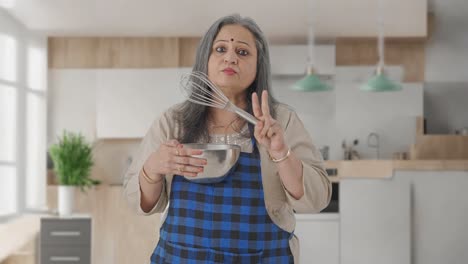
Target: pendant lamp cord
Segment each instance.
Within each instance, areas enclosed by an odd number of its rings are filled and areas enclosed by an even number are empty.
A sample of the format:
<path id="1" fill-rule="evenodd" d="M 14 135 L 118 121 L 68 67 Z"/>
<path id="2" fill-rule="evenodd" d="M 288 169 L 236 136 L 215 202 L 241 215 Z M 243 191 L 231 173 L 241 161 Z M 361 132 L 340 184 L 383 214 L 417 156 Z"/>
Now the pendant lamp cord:
<path id="1" fill-rule="evenodd" d="M 314 5 L 313 0 L 308 0 L 308 2 L 309 8 L 306 10 L 310 11 L 305 14 L 307 14 L 307 18 L 308 24 L 307 22 L 308 32 L 308 64 L 309 68 L 314 68 L 313 64 L 315 60 L 314 46 L 315 42 L 314 34 L 313 21 Z"/>
<path id="2" fill-rule="evenodd" d="M 379 58 L 378 67 L 383 69 L 385 60 L 384 55 L 384 0 L 378 0 L 378 35 L 378 50 Z"/>

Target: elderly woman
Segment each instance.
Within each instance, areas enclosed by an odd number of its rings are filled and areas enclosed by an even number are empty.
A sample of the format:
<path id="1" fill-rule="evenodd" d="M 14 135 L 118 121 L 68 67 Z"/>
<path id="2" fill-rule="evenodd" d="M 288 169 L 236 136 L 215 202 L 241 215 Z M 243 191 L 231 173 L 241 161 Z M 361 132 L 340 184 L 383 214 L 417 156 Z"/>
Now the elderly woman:
<path id="1" fill-rule="evenodd" d="M 295 226 L 295 213 L 312 213 L 319 212 L 328 205 L 331 195 L 331 186 L 324 169 L 321 157 L 296 113 L 287 106 L 276 101 L 268 91 L 271 87 L 270 65 L 267 41 L 256 23 L 250 19 L 234 15 L 221 18 L 212 25 L 201 40 L 193 69 L 207 74 L 210 81 L 220 88 L 233 104 L 253 114 L 260 121 L 253 127 L 235 114 L 224 110 L 195 104 L 187 101 L 168 110 L 154 122 L 143 140 L 138 154 L 125 176 L 125 195 L 131 207 L 144 215 L 166 212 L 166 216 L 160 230 L 159 241 L 151 257 L 151 263 L 299 263 L 299 245 L 297 237 L 293 233 Z M 210 184 L 202 184 L 187 180 L 186 177 L 197 177 L 207 163 L 204 159 L 190 157 L 201 154 L 200 150 L 185 148 L 182 143 L 235 143 L 242 148 L 238 163 L 222 182 Z"/>

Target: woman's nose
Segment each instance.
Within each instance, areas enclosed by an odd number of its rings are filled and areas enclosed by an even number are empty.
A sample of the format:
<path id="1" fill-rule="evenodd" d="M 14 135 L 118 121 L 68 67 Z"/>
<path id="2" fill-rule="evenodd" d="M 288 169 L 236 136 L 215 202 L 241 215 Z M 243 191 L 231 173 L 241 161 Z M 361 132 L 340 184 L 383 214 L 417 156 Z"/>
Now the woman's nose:
<path id="1" fill-rule="evenodd" d="M 237 59 L 238 61 L 237 54 L 234 52 L 229 51 L 225 53 L 224 61 L 229 64 L 237 64 Z"/>

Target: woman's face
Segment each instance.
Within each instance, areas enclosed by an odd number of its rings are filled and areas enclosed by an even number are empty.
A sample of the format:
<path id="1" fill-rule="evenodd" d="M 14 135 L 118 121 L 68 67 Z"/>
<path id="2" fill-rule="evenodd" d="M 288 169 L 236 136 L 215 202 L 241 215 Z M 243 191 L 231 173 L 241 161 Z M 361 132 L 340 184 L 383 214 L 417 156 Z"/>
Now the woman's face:
<path id="1" fill-rule="evenodd" d="M 242 26 L 238 25 L 225 25 L 220 30 L 213 43 L 208 63 L 208 78 L 223 91 L 226 96 L 233 97 L 243 94 L 254 80 L 257 72 L 257 51 L 253 34 L 249 30 Z"/>

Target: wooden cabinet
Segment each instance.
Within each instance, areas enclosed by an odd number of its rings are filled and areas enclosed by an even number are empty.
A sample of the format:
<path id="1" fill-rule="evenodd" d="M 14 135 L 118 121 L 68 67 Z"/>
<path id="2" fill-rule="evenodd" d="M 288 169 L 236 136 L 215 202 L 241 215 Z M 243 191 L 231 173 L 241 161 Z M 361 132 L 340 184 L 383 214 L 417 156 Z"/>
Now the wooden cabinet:
<path id="1" fill-rule="evenodd" d="M 97 69 L 108 68 L 119 69 L 138 68 L 142 69 L 155 68 L 191 67 L 194 62 L 196 49 L 200 38 L 196 37 L 50 37 L 48 40 L 48 47 L 49 59 L 48 64 L 49 68 L 60 69 Z"/>
<path id="2" fill-rule="evenodd" d="M 49 68 L 150 68 L 177 67 L 179 62 L 178 54 L 179 38 L 171 37 L 162 38 L 154 37 L 140 37 L 136 38 L 126 37 L 52 37 L 48 39 L 49 64 Z"/>
<path id="3" fill-rule="evenodd" d="M 411 146 L 410 151 L 410 159 L 417 160 L 461 160 L 468 159 L 468 136 L 464 135 L 437 135 L 425 134 L 424 118 L 421 116 L 416 117 L 416 143 Z"/>
<path id="4" fill-rule="evenodd" d="M 416 140 L 416 144 L 413 144 L 410 149 L 410 158 L 416 160 L 459 160 L 468 159 L 468 136 L 464 135 L 417 135 Z"/>
<path id="5" fill-rule="evenodd" d="M 84 217 L 62 218 L 55 217 L 53 218 L 41 218 L 40 243 L 40 256 L 41 264 L 57 264 L 66 263 L 87 264 L 91 263 L 91 217 Z"/>

